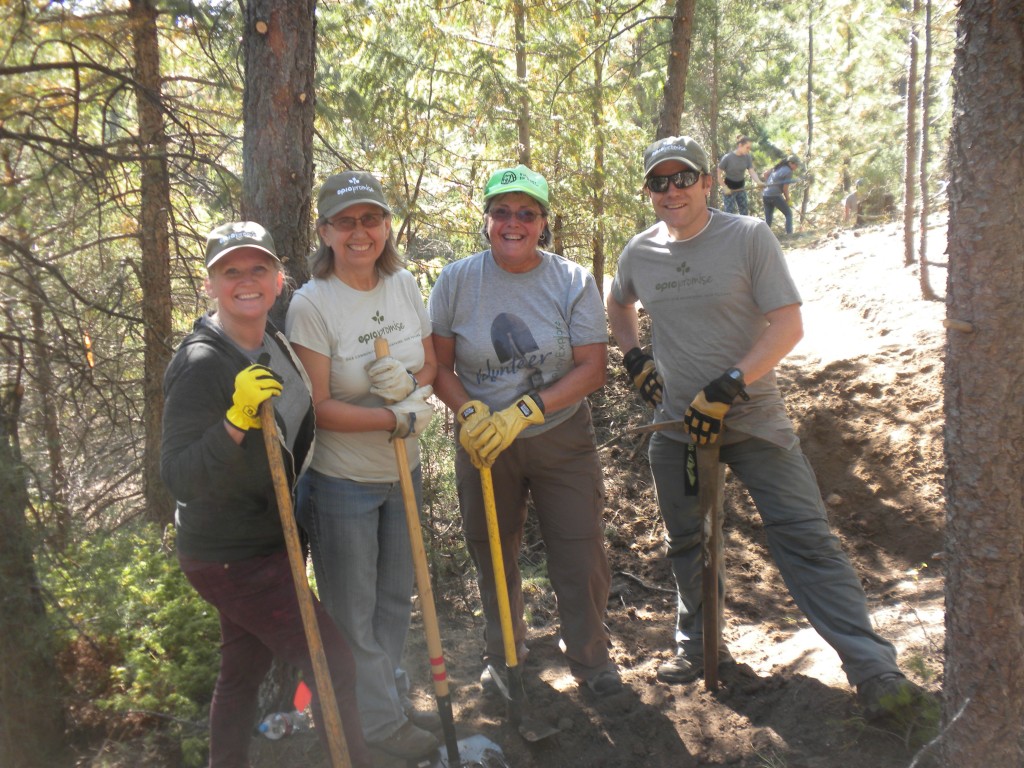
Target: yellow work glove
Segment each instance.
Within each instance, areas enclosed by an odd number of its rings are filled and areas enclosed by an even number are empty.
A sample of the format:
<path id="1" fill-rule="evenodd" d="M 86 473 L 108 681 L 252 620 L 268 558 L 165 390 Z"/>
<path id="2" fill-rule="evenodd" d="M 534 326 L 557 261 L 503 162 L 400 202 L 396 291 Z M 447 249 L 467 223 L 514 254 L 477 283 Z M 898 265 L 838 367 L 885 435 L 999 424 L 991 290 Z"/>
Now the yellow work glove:
<path id="1" fill-rule="evenodd" d="M 425 432 L 434 414 L 433 406 L 427 401 L 434 391 L 430 385 L 413 390 L 404 400 L 383 406 L 396 415 L 396 425 L 391 434 L 392 439 L 398 438 L 402 439 L 410 437 L 415 438 Z"/>
<path id="2" fill-rule="evenodd" d="M 282 392 L 282 379 L 268 367 L 258 363 L 249 366 L 238 373 L 235 379 L 235 390 L 233 396 L 233 404 L 226 414 L 227 421 L 240 430 L 260 429 L 262 425 L 259 413 L 259 406 L 270 397 L 278 395 Z"/>
<path id="3" fill-rule="evenodd" d="M 663 390 L 663 384 L 661 376 L 657 371 L 653 358 L 645 353 L 638 347 L 634 347 L 624 354 L 623 364 L 642 398 L 654 408 L 662 402 Z"/>
<path id="4" fill-rule="evenodd" d="M 484 467 L 474 441 L 474 435 L 480 426 L 490 415 L 489 406 L 478 400 L 471 400 L 463 404 L 458 411 L 457 418 L 461 426 L 459 436 L 460 443 L 469 456 L 474 466 L 478 468 Z"/>
<path id="5" fill-rule="evenodd" d="M 502 452 L 513 442 L 521 431 L 531 425 L 542 425 L 545 420 L 542 401 L 536 395 L 524 395 L 507 408 L 493 414 L 483 422 L 474 435 L 474 443 L 484 466 L 491 466 Z"/>
<path id="6" fill-rule="evenodd" d="M 694 442 L 701 444 L 715 443 L 722 430 L 724 418 L 736 397 L 741 395 L 744 400 L 750 399 L 744 388 L 745 384 L 742 372 L 737 368 L 732 368 L 703 388 L 694 399 L 684 414 L 684 428 Z"/>

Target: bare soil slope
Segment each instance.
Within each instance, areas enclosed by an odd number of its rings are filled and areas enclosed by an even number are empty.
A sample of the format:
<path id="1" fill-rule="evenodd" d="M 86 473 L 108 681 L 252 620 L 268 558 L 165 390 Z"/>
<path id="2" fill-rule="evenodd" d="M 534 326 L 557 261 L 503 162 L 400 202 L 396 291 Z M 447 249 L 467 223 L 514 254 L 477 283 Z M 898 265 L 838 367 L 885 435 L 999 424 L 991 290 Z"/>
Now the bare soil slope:
<path id="1" fill-rule="evenodd" d="M 531 652 L 525 667 L 530 717 L 561 727 L 559 736 L 530 746 L 506 722 L 504 704 L 483 696 L 478 682 L 481 621 L 470 612 L 440 609 L 459 734 L 483 733 L 502 748 L 509 765 L 519 768 L 673 767 L 714 766 L 813 768 L 893 768 L 910 765 L 916 752 L 901 737 L 870 726 L 860 718 L 835 653 L 823 644 L 795 607 L 765 549 L 762 525 L 745 491 L 732 477 L 727 482 L 725 535 L 730 590 L 724 635 L 739 664 L 725 673 L 723 688 L 713 695 L 701 683 L 671 687 L 656 681 L 656 666 L 671 655 L 675 604 L 669 570 L 661 555 L 662 534 L 642 439 L 622 432 L 648 417 L 620 374 L 618 350 L 613 350 L 610 386 L 593 398 L 606 474 L 608 542 L 615 579 L 607 617 L 626 688 L 615 696 L 599 700 L 576 687 L 560 657 L 554 599 L 541 587 L 531 594 Z M 787 401 L 805 450 L 815 468 L 836 531 L 862 577 L 877 627 L 896 644 L 907 675 L 934 692 L 941 687 L 943 628 L 941 558 L 942 539 L 942 304 L 921 300 L 916 269 L 903 268 L 901 230 L 894 226 L 836 233 L 818 241 L 799 236 L 786 242 L 788 262 L 803 295 L 806 337 L 780 368 Z M 408 666 L 419 684 L 418 701 L 426 709 L 433 704 L 419 624 L 410 641 Z M 297 742 L 286 753 L 263 742 L 259 765 L 311 765 L 315 755 L 297 756 Z M 944 250 L 944 222 L 937 221 L 928 238 L 933 255 Z M 941 294 L 945 271 L 935 270 L 932 281 Z M 543 559 L 536 547 L 527 556 Z"/>

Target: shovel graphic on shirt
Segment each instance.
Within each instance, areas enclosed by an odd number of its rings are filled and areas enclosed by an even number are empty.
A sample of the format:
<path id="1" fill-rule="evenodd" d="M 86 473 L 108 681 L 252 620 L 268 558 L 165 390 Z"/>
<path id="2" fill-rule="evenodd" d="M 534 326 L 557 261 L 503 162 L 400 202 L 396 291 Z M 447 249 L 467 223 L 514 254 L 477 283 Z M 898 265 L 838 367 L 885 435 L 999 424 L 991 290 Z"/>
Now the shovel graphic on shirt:
<path id="1" fill-rule="evenodd" d="M 543 374 L 536 366 L 527 364 L 526 353 L 539 351 L 539 347 L 525 322 L 517 316 L 507 313 L 499 313 L 492 322 L 491 333 L 492 344 L 499 361 L 504 364 L 520 359 L 529 373 L 530 388 L 536 390 L 543 386 Z"/>

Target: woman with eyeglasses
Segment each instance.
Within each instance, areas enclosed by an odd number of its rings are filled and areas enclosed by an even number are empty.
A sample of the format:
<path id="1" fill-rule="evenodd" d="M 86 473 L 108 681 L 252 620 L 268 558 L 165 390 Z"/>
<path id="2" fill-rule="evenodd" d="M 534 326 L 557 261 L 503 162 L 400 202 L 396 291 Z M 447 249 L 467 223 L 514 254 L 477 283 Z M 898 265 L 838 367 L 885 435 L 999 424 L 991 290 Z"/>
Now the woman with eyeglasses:
<path id="1" fill-rule="evenodd" d="M 415 711 L 408 697 L 409 683 L 400 663 L 410 623 L 414 570 L 392 438 L 404 438 L 418 503 L 422 502 L 418 437 L 426 430 L 434 411 L 428 400 L 436 368 L 429 321 L 416 280 L 404 267 L 392 236 L 391 211 L 378 180 L 368 172 L 349 171 L 330 176 L 319 190 L 317 228 L 320 244 L 310 263 L 312 278 L 295 293 L 287 313 L 286 332 L 310 378 L 317 423 L 317 443 L 309 470 L 300 482 L 296 517 L 308 535 L 320 599 L 349 639 L 356 660 L 358 701 L 367 743 L 397 758 L 412 760 L 431 754 L 440 744 L 426 726 L 440 726 L 437 717 Z M 381 336 L 389 342 L 390 355 L 376 359 L 373 342 Z"/>
<path id="2" fill-rule="evenodd" d="M 598 697 L 618 692 L 622 686 L 616 665 L 609 657 L 610 637 L 603 620 L 611 581 L 602 527 L 603 483 L 587 396 L 604 385 L 607 341 L 606 322 L 595 280 L 584 268 L 542 248 L 550 243 L 548 185 L 542 176 L 522 165 L 496 171 L 485 185 L 483 236 L 491 247 L 444 267 L 431 293 L 429 305 L 439 366 L 435 386 L 439 397 L 457 413 L 456 477 L 465 537 L 476 565 L 485 618 L 482 684 L 486 693 L 497 691 L 488 667 L 502 668 L 505 656 L 478 468 L 491 467 L 518 661 L 527 655 L 523 592 L 518 561 L 527 513 L 527 498 L 532 499 L 547 553 L 548 575 L 556 596 L 561 624 L 561 646 L 577 683 Z"/>

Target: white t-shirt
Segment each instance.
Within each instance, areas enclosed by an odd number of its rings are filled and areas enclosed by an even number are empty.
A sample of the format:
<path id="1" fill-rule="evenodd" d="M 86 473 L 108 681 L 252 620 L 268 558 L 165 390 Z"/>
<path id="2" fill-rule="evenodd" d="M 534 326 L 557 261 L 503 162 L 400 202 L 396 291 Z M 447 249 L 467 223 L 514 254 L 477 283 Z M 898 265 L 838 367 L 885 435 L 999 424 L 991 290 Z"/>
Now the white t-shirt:
<path id="1" fill-rule="evenodd" d="M 376 287 L 368 291 L 353 289 L 334 275 L 309 280 L 293 296 L 287 315 L 286 332 L 290 341 L 330 358 L 330 394 L 333 399 L 366 407 L 381 407 L 384 399 L 369 393 L 370 383 L 364 366 L 375 358 L 374 342 L 379 336 L 388 340 L 390 354 L 411 371 L 418 371 L 424 364 L 423 339 L 431 334 L 430 322 L 415 278 L 405 269 L 379 280 Z M 323 474 L 363 482 L 395 482 L 398 478 L 393 446 L 388 431 L 360 432 L 338 432 L 318 427 L 316 447 L 310 467 Z M 411 468 L 419 465 L 418 440 L 405 440 Z"/>

